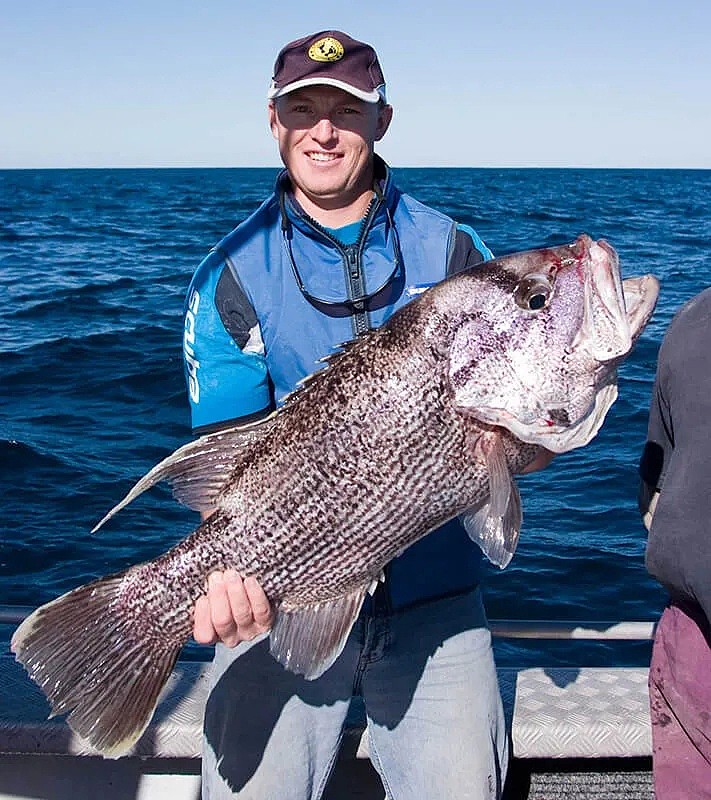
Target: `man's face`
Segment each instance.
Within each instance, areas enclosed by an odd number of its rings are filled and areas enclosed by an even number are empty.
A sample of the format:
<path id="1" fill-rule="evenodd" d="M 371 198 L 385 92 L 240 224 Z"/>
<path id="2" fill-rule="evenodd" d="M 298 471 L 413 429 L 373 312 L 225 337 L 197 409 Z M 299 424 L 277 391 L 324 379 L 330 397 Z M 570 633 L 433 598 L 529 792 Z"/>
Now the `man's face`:
<path id="1" fill-rule="evenodd" d="M 382 138 L 388 128 L 392 115 L 392 108 L 362 101 L 338 88 L 326 86 L 313 86 L 293 91 L 269 104 L 269 121 L 272 132 L 279 145 L 280 154 L 293 182 L 297 200 L 302 201 L 304 197 L 318 207 L 327 209 L 344 207 L 357 200 L 363 193 L 372 189 L 372 158 L 374 143 Z"/>

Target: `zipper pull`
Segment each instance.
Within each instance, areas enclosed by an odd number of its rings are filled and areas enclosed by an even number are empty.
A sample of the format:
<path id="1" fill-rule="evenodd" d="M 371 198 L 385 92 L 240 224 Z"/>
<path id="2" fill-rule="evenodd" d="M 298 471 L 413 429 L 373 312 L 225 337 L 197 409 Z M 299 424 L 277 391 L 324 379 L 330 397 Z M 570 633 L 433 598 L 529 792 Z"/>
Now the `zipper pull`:
<path id="1" fill-rule="evenodd" d="M 355 246 L 349 245 L 347 248 L 347 257 L 350 273 L 352 277 L 358 277 L 358 273 L 357 252 Z"/>
<path id="2" fill-rule="evenodd" d="M 362 297 L 363 293 L 363 277 L 359 266 L 357 250 L 354 246 L 347 247 L 347 260 L 349 272 L 350 286 L 351 295 L 355 298 Z M 356 301 L 353 305 L 357 313 L 363 313 L 364 309 L 364 305 L 363 301 Z"/>

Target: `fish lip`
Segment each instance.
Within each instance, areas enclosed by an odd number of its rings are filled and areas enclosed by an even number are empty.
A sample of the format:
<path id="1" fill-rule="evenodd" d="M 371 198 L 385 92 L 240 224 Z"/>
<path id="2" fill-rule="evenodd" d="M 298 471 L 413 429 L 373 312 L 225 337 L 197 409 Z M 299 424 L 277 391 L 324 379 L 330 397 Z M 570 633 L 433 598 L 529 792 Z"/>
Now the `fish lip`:
<path id="1" fill-rule="evenodd" d="M 653 274 L 646 274 L 641 276 L 636 276 L 625 279 L 622 283 L 626 313 L 633 344 L 637 341 L 648 322 L 656 306 L 660 289 L 660 282 Z"/>
<path id="2" fill-rule="evenodd" d="M 578 241 L 584 240 L 588 247 L 588 252 L 592 254 L 592 245 L 596 245 L 605 252 L 609 260 L 608 264 L 604 265 L 609 277 L 613 280 L 616 295 L 619 299 L 621 308 L 624 312 L 630 332 L 630 349 L 634 344 L 649 320 L 657 302 L 660 286 L 659 280 L 655 276 L 648 274 L 622 279 L 619 267 L 619 255 L 612 245 L 604 239 L 593 241 L 583 234 Z M 612 313 L 609 303 L 604 303 L 607 310 Z M 604 293 L 598 292 L 601 299 L 605 300 Z"/>
<path id="3" fill-rule="evenodd" d="M 586 279 L 586 299 L 585 318 L 574 347 L 585 338 L 594 343 L 595 337 L 592 308 L 593 295 L 598 299 L 598 307 L 617 330 L 621 329 L 620 323 L 626 322 L 627 333 L 612 351 L 593 347 L 592 354 L 602 364 L 614 364 L 629 353 L 649 320 L 657 302 L 660 282 L 651 274 L 622 279 L 618 252 L 605 239 L 593 240 L 583 233 L 575 242 L 575 255 L 580 260 L 589 260 L 591 268 Z"/>
<path id="4" fill-rule="evenodd" d="M 605 250 L 610 258 L 612 264 L 615 269 L 619 266 L 619 256 L 616 250 L 605 239 L 600 239 L 595 242 L 595 244 Z"/>
<path id="5" fill-rule="evenodd" d="M 583 321 L 572 347 L 584 346 L 599 364 L 613 363 L 626 355 L 632 348 L 633 340 L 625 305 L 625 299 L 619 265 L 619 257 L 615 249 L 604 239 L 592 240 L 588 235 L 578 236 L 576 253 L 584 273 L 584 284 L 585 300 Z M 614 337 L 609 335 L 614 330 Z"/>

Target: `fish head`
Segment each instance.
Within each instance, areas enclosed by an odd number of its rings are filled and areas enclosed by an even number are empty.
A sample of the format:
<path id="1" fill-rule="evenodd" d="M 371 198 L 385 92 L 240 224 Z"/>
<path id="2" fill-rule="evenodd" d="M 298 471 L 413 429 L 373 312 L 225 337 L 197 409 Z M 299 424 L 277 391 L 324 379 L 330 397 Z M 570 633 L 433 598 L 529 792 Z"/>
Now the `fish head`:
<path id="1" fill-rule="evenodd" d="M 448 376 L 455 408 L 485 423 L 506 428 L 523 441 L 545 447 L 554 452 L 563 452 L 585 445 L 595 436 L 617 395 L 617 365 L 627 356 L 652 314 L 660 286 L 652 274 L 621 280 L 618 256 L 612 246 L 584 235 L 571 244 L 509 255 L 471 269 L 449 280 L 445 303 L 454 304 L 455 312 L 450 317 Z"/>

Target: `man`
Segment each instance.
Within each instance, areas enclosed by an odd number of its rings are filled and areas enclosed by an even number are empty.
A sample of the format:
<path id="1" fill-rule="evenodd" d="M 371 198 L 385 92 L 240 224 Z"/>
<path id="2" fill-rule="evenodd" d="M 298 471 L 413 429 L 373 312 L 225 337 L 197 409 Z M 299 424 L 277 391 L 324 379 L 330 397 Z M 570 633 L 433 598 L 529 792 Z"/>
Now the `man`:
<path id="1" fill-rule="evenodd" d="M 649 572 L 667 588 L 671 598 L 656 628 L 649 678 L 655 794 L 658 800 L 711 797 L 711 477 L 711 289 L 707 289 L 688 302 L 673 319 L 661 345 L 650 411 L 647 440 L 640 463 L 640 510 L 649 532 L 646 561 Z"/>
<path id="2" fill-rule="evenodd" d="M 194 431 L 201 433 L 266 415 L 338 345 L 382 324 L 398 308 L 429 285 L 492 256 L 475 233 L 398 191 L 373 145 L 385 135 L 392 117 L 380 64 L 373 48 L 338 31 L 322 31 L 286 45 L 278 56 L 268 97 L 269 123 L 286 169 L 279 175 L 274 195 L 213 249 L 197 271 L 187 296 L 185 360 Z M 321 797 L 336 759 L 351 698 L 362 694 L 367 716 L 370 755 L 390 797 L 405 798 L 499 798 L 508 762 L 505 729 L 490 641 L 478 583 L 482 555 L 455 521 L 417 543 L 388 567 L 384 581 L 366 602 L 342 654 L 327 672 L 312 683 L 286 671 L 269 656 L 267 642 L 253 638 L 270 628 L 272 609 L 256 581 L 231 572 L 210 576 L 208 595 L 195 606 L 194 635 L 198 642 L 217 644 L 204 726 L 203 797 L 296 800 Z"/>

